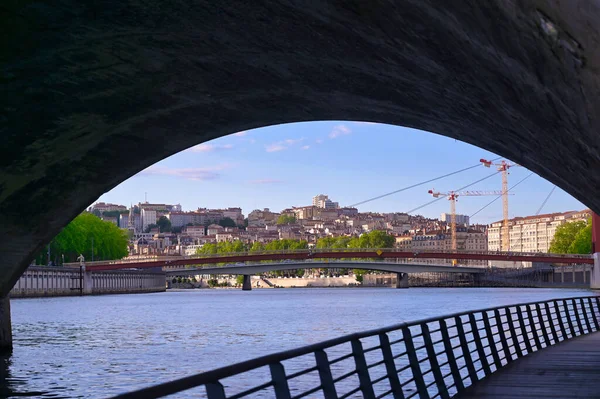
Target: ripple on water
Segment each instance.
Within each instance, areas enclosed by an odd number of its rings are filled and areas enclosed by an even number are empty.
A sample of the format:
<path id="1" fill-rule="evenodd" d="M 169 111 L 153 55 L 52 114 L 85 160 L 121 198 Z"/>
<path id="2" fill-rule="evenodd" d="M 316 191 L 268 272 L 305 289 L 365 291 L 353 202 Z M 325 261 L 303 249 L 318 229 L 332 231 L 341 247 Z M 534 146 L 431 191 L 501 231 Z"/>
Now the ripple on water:
<path id="1" fill-rule="evenodd" d="M 15 352 L 11 358 L 0 363 L 6 370 L 5 374 L 3 397 L 27 396 L 61 398 L 88 398 L 103 397 L 209 370 L 251 358 L 320 341 L 349 333 L 451 312 L 561 297 L 589 295 L 589 291 L 538 289 L 364 289 L 321 289 L 257 290 L 250 293 L 230 290 L 201 290 L 152 294 L 11 300 Z M 227 383 L 231 385 L 250 387 L 266 375 L 257 372 Z M 301 369 L 305 359 L 292 359 L 285 364 L 291 369 Z M 203 390 L 195 390 L 177 397 L 200 397 Z M 294 386 L 295 391 L 309 386 L 304 383 Z M 270 397 L 265 393 L 254 397 Z"/>

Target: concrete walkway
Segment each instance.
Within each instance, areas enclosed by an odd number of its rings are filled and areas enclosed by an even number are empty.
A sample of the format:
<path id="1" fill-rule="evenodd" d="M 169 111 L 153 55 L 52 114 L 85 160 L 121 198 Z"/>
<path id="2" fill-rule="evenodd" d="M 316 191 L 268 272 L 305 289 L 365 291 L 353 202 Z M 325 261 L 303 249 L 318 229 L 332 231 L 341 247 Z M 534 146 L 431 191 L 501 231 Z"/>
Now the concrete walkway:
<path id="1" fill-rule="evenodd" d="M 457 398 L 534 398 L 538 399 L 549 398 L 600 398 L 600 331 L 566 341 L 555 346 L 544 349 L 517 360 L 470 387 Z"/>

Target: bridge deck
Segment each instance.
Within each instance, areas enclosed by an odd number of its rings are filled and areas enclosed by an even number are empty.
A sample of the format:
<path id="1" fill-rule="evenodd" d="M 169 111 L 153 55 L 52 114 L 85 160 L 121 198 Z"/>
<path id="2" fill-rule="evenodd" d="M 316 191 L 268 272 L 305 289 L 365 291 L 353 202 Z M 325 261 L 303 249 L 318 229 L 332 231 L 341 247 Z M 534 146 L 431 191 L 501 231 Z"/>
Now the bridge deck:
<path id="1" fill-rule="evenodd" d="M 600 331 L 569 340 L 526 356 L 501 369 L 467 389 L 463 394 L 456 396 L 460 398 L 537 398 L 600 398 L 600 380 L 598 376 L 600 372 Z"/>

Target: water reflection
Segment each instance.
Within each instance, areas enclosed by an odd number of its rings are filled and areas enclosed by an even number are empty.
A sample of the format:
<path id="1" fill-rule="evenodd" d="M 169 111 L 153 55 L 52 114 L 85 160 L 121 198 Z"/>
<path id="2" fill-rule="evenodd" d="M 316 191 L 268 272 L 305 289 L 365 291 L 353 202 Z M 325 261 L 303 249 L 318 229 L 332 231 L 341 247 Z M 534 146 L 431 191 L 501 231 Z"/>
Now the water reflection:
<path id="1" fill-rule="evenodd" d="M 354 332 L 453 312 L 562 297 L 590 295 L 590 291 L 578 290 L 529 289 L 435 289 L 413 288 L 407 290 L 385 289 L 336 289 L 255 290 L 251 292 L 227 290 L 201 290 L 147 294 L 62 298 L 49 298 L 12 300 L 13 337 L 15 347 L 11 358 L 2 359 L 2 397 L 36 396 L 59 398 L 75 397 L 90 398 L 110 396 L 271 353 L 293 348 Z M 187 393 L 179 397 L 193 397 L 195 393 Z"/>

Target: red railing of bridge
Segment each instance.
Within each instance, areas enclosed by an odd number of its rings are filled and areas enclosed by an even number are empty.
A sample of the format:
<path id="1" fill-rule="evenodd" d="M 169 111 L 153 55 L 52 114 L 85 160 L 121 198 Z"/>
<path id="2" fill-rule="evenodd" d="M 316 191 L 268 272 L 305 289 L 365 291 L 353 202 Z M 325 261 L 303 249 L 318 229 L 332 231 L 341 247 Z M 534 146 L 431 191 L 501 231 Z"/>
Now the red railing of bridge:
<path id="1" fill-rule="evenodd" d="M 389 259 L 393 258 L 406 259 L 446 259 L 469 260 L 516 261 L 539 262 L 561 264 L 594 264 L 593 258 L 589 255 L 556 254 L 536 253 L 458 251 L 437 252 L 431 251 L 404 251 L 396 249 L 367 249 L 321 249 L 253 252 L 186 256 L 167 256 L 148 259 L 133 258 L 110 261 L 86 262 L 86 269 L 92 271 L 110 270 L 132 268 L 147 268 L 171 266 L 201 265 L 206 264 L 274 260 L 341 259 L 347 258 L 362 259 L 374 258 L 379 259 Z M 64 266 L 78 266 L 77 262 Z"/>

